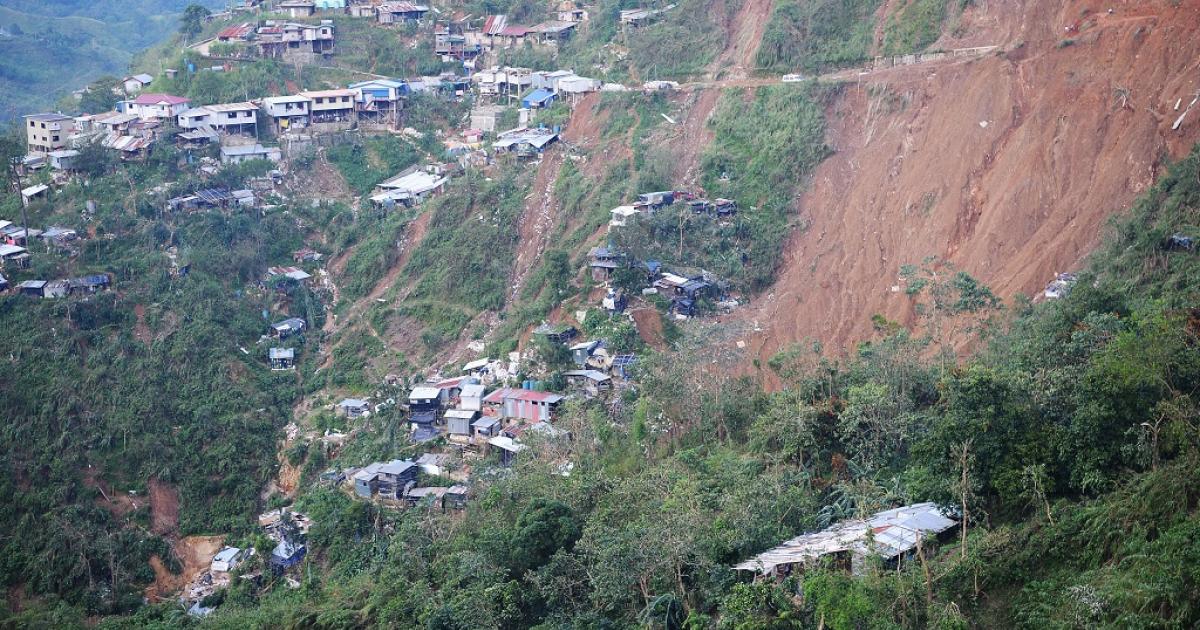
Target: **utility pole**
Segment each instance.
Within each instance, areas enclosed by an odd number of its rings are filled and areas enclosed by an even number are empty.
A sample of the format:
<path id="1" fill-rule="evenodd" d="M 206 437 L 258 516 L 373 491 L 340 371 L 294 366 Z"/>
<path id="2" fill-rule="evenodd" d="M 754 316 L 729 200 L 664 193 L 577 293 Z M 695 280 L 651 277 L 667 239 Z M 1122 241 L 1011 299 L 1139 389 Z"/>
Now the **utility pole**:
<path id="1" fill-rule="evenodd" d="M 10 180 L 13 191 L 21 197 L 22 221 L 22 226 L 24 230 L 25 242 L 26 250 L 30 249 L 28 220 L 27 215 L 27 211 L 28 201 L 23 194 L 22 177 L 23 165 L 22 158 L 18 156 L 10 157 L 9 169 L 10 173 Z"/>

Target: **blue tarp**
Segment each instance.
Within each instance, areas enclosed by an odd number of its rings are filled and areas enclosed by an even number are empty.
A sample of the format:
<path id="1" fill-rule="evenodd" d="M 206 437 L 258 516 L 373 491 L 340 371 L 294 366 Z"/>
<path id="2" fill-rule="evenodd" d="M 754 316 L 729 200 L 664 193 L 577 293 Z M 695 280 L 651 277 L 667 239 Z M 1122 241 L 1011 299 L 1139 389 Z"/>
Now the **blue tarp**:
<path id="1" fill-rule="evenodd" d="M 522 106 L 526 108 L 539 108 L 546 107 L 556 99 L 556 95 L 548 90 L 538 88 L 522 99 Z"/>

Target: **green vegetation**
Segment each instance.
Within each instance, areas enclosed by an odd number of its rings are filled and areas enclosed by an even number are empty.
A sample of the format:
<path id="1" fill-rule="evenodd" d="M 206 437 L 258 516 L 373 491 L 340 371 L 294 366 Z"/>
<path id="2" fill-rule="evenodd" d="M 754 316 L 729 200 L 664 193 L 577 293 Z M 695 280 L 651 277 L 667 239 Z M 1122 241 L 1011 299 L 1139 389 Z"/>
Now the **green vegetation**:
<path id="1" fill-rule="evenodd" d="M 669 264 L 701 267 L 746 289 L 760 289 L 770 282 L 785 238 L 795 221 L 794 199 L 809 173 L 827 156 L 821 100 L 829 96 L 827 88 L 811 86 L 778 86 L 757 90 L 749 103 L 738 90 L 725 93 L 710 122 L 716 137 L 702 159 L 702 184 L 710 196 L 736 200 L 740 207 L 738 214 L 726 222 L 692 214 L 684 204 L 676 204 L 647 217 L 643 215 L 617 234 L 618 244 L 640 260 L 658 260 Z M 645 174 L 655 172 L 651 168 L 639 176 L 640 190 L 669 188 L 671 181 L 656 181 Z"/>
<path id="2" fill-rule="evenodd" d="M 374 21 L 356 18 L 336 17 L 335 24 L 338 54 L 333 58 L 336 66 L 360 73 L 355 80 L 364 80 L 370 77 L 360 74 L 364 73 L 402 78 L 425 76 L 435 76 L 446 70 L 461 70 L 461 64 L 445 64 L 433 53 L 433 38 L 427 32 L 419 35 L 414 29 L 404 33 L 407 37 L 397 37 L 396 30 L 381 27 Z M 415 35 L 416 46 L 409 46 Z"/>
<path id="3" fill-rule="evenodd" d="M 368 194 L 382 181 L 419 162 L 422 156 L 417 148 L 405 140 L 390 136 L 374 136 L 365 138 L 359 142 L 339 144 L 328 149 L 327 157 L 337 168 L 353 192 L 360 196 Z"/>
<path id="4" fill-rule="evenodd" d="M 7 120 L 33 111 L 49 109 L 62 97 L 103 75 L 125 76 L 134 53 L 168 38 L 179 25 L 179 15 L 187 4 L 188 0 L 62 0 L 51 2 L 40 0 L 7 0 L 0 8 L 0 120 Z M 220 2 L 206 1 L 209 6 L 220 6 Z"/>
<path id="5" fill-rule="evenodd" d="M 1067 298 L 1036 306 L 1022 302 L 1006 313 L 985 286 L 934 260 L 905 268 L 904 275 L 929 334 L 916 335 L 879 318 L 880 334 L 844 362 L 833 364 L 806 348 L 794 348 L 770 361 L 785 390 L 765 395 L 751 379 L 733 377 L 702 336 L 686 336 L 673 354 L 645 354 L 637 390 L 624 394 L 622 406 L 574 403 L 557 423 L 571 432 L 572 474 L 562 477 L 553 458 L 521 457 L 510 475 L 478 476 L 473 501 L 462 516 L 423 510 L 381 511 L 328 489 L 309 489 L 297 505 L 317 519 L 309 541 L 313 549 L 301 588 L 236 589 L 206 626 L 367 625 L 448 628 L 591 627 L 748 628 L 1192 626 L 1200 613 L 1190 575 L 1197 556 L 1200 439 L 1193 391 L 1200 386 L 1200 354 L 1191 306 L 1199 288 L 1200 259 L 1193 251 L 1165 249 L 1166 236 L 1191 227 L 1200 196 L 1200 150 L 1178 165 L 1118 225 Z M 896 504 L 920 499 L 967 507 L 968 536 L 929 547 L 902 572 L 868 564 L 862 577 L 819 566 L 779 583 L 746 584 L 729 565 L 796 533 Z M 1000 314 L 1010 318 L 978 355 L 957 365 L 934 331 L 937 318 L 986 322 Z M 383 413 L 365 443 L 351 448 L 357 458 L 402 453 L 393 416 Z M 585 325 L 591 332 L 637 346 L 620 321 L 600 318 Z M 127 619 L 128 623 L 173 625 L 169 606 L 148 606 Z M 455 193 L 473 201 L 487 198 L 484 182 Z"/>
<path id="6" fill-rule="evenodd" d="M 295 285 L 283 293 L 262 292 L 255 284 L 267 265 L 284 262 L 302 241 L 293 221 L 278 213 L 203 213 L 163 216 L 161 196 L 129 189 L 131 179 L 151 188 L 177 173 L 175 154 L 164 147 L 146 164 L 110 165 L 115 171 L 62 187 L 50 200 L 30 205 L 30 221 L 36 225 L 57 224 L 97 234 L 83 242 L 77 258 L 35 247 L 35 265 L 30 271 L 3 270 L 10 282 L 108 273 L 115 289 L 86 299 L 40 300 L 12 296 L 0 298 L 0 318 L 12 356 L 0 368 L 0 402 L 8 422 L 0 442 L 1 494 L 7 508 L 0 520 L 0 547 L 6 560 L 0 564 L 0 585 L 23 587 L 32 598 L 50 593 L 87 614 L 113 614 L 141 606 L 141 587 L 152 577 L 146 559 L 156 553 L 170 566 L 178 566 L 166 544 L 151 534 L 146 492 L 148 479 L 179 491 L 178 522 L 166 526 L 181 535 L 247 529 L 274 460 L 275 430 L 287 420 L 296 388 L 273 378 L 264 361 L 266 349 L 254 342 L 267 330 L 262 311 L 281 317 L 298 313 L 320 324 L 304 307 L 318 299 Z M 171 278 L 163 248 L 175 246 L 192 271 L 185 278 Z M 217 175 L 237 182 L 256 168 L 249 164 Z M 8 194 L 0 210 L 4 216 L 18 216 L 16 196 Z M 96 217 L 86 221 L 80 214 L 87 199 L 96 202 Z M 119 506 L 131 491 L 138 509 L 126 512 Z"/>
<path id="7" fill-rule="evenodd" d="M 900 8 L 893 11 L 885 27 L 882 50 L 883 54 L 893 55 L 919 52 L 939 38 L 946 16 L 948 0 L 909 0 Z"/>
<path id="8" fill-rule="evenodd" d="M 855 65 L 870 59 L 874 24 L 874 14 L 880 4 L 879 0 L 822 0 L 815 2 L 802 2 L 795 0 L 784 0 L 776 4 L 756 56 L 760 70 L 772 72 L 801 72 L 816 73 L 835 68 Z"/>

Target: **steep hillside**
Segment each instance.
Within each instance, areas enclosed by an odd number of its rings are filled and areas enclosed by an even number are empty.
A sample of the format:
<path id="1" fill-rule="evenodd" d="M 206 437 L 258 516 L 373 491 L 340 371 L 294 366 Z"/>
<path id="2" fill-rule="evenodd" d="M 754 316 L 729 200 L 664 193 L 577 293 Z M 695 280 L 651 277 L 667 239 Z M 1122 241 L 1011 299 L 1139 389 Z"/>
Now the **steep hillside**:
<path id="1" fill-rule="evenodd" d="M 1200 9 L 1192 3 L 1156 2 L 1116 5 L 1110 14 L 1106 3 L 1029 1 L 972 4 L 961 17 L 959 39 L 946 36 L 937 46 L 1000 45 L 1002 51 L 976 60 L 943 62 L 872 72 L 845 87 L 827 112 L 828 141 L 835 153 L 817 168 L 796 209 L 810 226 L 792 236 L 775 285 L 738 316 L 762 328 L 750 341 L 754 356 L 764 360 L 804 338 L 824 341 L 831 352 L 842 352 L 872 334 L 872 313 L 908 324 L 916 322 L 910 299 L 900 289 L 900 268 L 935 255 L 976 276 L 1006 298 L 1038 294 L 1056 272 L 1072 271 L 1096 243 L 1107 218 L 1123 209 L 1155 180 L 1166 159 L 1179 158 L 1200 136 L 1200 112 L 1192 112 L 1175 131 L 1172 126 L 1199 89 Z"/>
<path id="2" fill-rule="evenodd" d="M 124 75 L 134 54 L 167 38 L 179 28 L 179 15 L 189 3 L 213 7 L 222 6 L 218 0 L 140 0 L 133 2 L 102 0 L 96 2 L 7 0 L 0 7 L 0 122 L 33 110 L 49 108 L 59 99 L 101 75 Z"/>

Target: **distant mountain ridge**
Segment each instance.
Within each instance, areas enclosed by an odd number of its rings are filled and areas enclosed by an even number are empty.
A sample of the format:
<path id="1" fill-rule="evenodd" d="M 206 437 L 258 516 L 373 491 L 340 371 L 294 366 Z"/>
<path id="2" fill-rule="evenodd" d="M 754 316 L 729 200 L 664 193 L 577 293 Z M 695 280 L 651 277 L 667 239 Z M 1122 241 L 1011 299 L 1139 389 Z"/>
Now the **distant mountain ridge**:
<path id="1" fill-rule="evenodd" d="M 178 28 L 178 16 L 191 0 L 65 0 L 50 2 L 39 0 L 0 0 L 0 121 L 13 119 L 31 111 L 50 108 L 66 94 L 105 74 L 124 75 L 134 54 L 168 38 Z M 215 0 L 203 0 L 198 3 L 214 8 L 220 4 Z"/>

